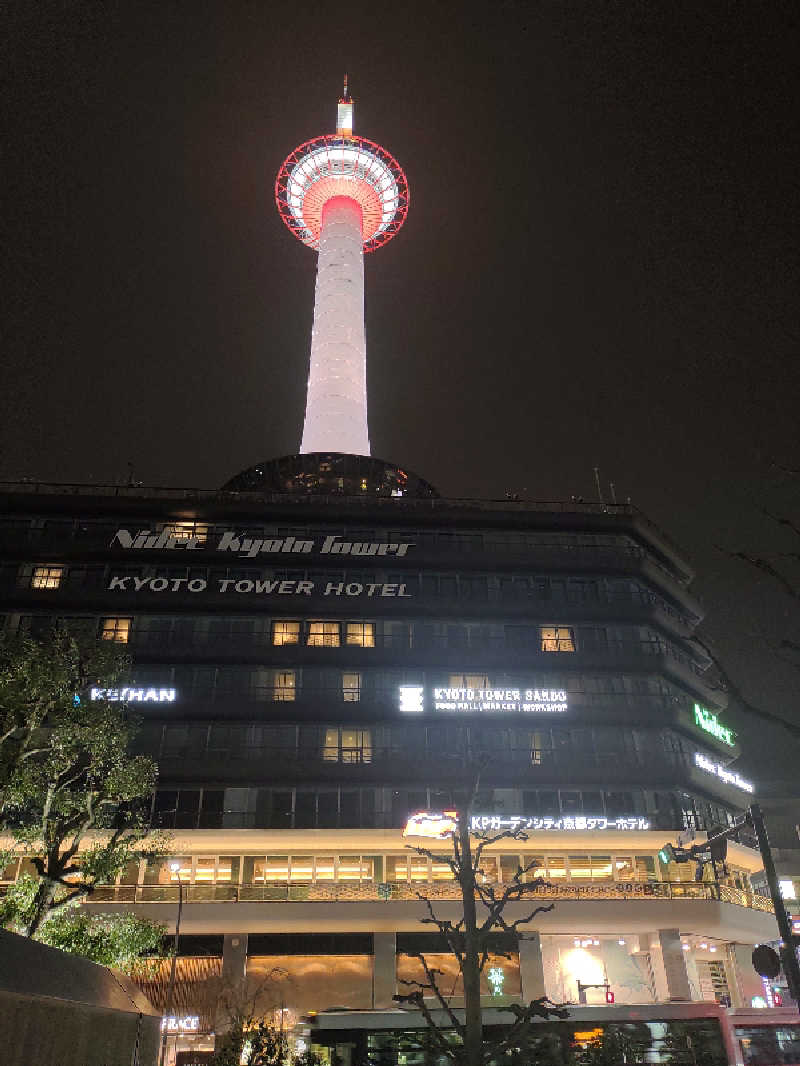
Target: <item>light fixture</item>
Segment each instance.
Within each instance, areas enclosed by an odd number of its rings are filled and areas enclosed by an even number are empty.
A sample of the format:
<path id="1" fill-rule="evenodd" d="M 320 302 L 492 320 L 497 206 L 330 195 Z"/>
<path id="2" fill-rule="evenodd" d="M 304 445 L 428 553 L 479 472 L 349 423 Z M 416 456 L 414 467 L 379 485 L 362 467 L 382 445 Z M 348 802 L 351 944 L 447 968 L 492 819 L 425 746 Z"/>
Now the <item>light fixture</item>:
<path id="1" fill-rule="evenodd" d="M 709 951 L 713 953 L 717 951 L 717 947 L 713 945 L 709 948 Z"/>
<path id="2" fill-rule="evenodd" d="M 699 946 L 701 950 L 706 950 L 708 949 L 708 945 L 705 941 L 699 945 Z"/>
<path id="3" fill-rule="evenodd" d="M 576 937 L 573 941 L 575 947 L 581 947 L 581 940 L 577 938 Z"/>
<path id="4" fill-rule="evenodd" d="M 621 946 L 625 946 L 626 941 L 625 940 L 624 938 L 620 938 L 619 940 L 618 938 L 618 944 Z"/>
<path id="5" fill-rule="evenodd" d="M 690 946 L 686 943 L 682 943 L 682 950 L 686 951 L 690 950 Z"/>
<path id="6" fill-rule="evenodd" d="M 593 938 L 592 943 L 594 946 L 599 946 L 600 942 L 599 939 L 594 939 Z"/>
<path id="7" fill-rule="evenodd" d="M 181 868 L 180 862 L 176 861 L 172 861 L 169 865 L 170 870 L 174 873 L 177 873 Z"/>

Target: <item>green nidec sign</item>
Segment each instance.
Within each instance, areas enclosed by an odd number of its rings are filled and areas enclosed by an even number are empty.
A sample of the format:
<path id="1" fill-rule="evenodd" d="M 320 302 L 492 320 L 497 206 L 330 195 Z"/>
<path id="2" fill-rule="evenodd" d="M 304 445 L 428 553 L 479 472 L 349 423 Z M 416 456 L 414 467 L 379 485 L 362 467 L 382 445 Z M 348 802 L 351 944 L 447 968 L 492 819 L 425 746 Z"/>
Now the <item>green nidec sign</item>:
<path id="1" fill-rule="evenodd" d="M 732 747 L 735 746 L 736 740 L 735 739 L 736 735 L 733 730 L 719 723 L 717 716 L 701 705 L 695 702 L 694 707 L 694 716 L 695 724 L 719 740 Z"/>

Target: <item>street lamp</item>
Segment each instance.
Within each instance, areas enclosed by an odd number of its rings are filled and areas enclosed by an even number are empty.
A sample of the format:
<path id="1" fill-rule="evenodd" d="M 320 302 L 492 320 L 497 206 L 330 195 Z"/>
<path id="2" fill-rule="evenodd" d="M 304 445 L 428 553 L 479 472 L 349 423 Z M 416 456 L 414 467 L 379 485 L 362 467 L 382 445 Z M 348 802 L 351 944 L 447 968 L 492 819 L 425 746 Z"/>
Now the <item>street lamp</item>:
<path id="1" fill-rule="evenodd" d="M 166 1020 L 171 1016 L 173 1007 L 176 970 L 176 962 L 178 954 L 183 897 L 181 874 L 181 863 L 177 861 L 170 861 L 169 866 L 170 871 L 177 876 L 178 886 L 178 905 L 174 941 L 173 956 L 171 962 L 170 975 L 168 989 L 166 1013 L 162 1022 L 163 1027 L 161 1051 L 159 1062 L 161 1066 L 165 1066 L 168 1031 Z"/>

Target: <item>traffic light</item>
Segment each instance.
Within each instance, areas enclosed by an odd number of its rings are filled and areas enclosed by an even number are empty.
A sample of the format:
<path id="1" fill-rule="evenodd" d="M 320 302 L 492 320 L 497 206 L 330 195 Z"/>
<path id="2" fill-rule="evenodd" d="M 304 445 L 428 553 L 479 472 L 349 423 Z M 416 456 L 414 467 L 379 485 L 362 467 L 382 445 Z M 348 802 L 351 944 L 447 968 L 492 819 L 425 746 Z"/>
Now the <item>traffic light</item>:
<path id="1" fill-rule="evenodd" d="M 671 862 L 680 863 L 688 862 L 692 857 L 692 850 L 676 847 L 672 843 L 667 843 L 658 851 L 658 857 L 663 864 L 667 864 Z"/>

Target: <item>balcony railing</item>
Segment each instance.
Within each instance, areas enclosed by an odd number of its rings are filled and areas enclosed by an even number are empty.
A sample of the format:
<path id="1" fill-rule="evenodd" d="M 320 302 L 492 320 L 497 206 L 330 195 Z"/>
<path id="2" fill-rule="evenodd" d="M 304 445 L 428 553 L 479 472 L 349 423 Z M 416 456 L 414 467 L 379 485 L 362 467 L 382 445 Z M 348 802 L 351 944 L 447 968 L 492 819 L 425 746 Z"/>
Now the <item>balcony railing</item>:
<path id="1" fill-rule="evenodd" d="M 339 884 L 275 884 L 252 883 L 247 884 L 185 885 L 183 891 L 184 900 L 189 903 L 276 902 L 396 901 L 417 900 L 419 893 L 436 900 L 457 900 L 461 898 L 459 886 L 453 882 L 429 883 L 390 883 Z M 719 901 L 773 914 L 772 900 L 758 894 L 724 885 L 688 882 L 634 882 L 581 885 L 546 885 L 526 893 L 525 899 L 582 900 L 698 899 Z M 161 903 L 178 901 L 178 885 L 160 886 L 112 886 L 96 889 L 88 903 Z"/>

